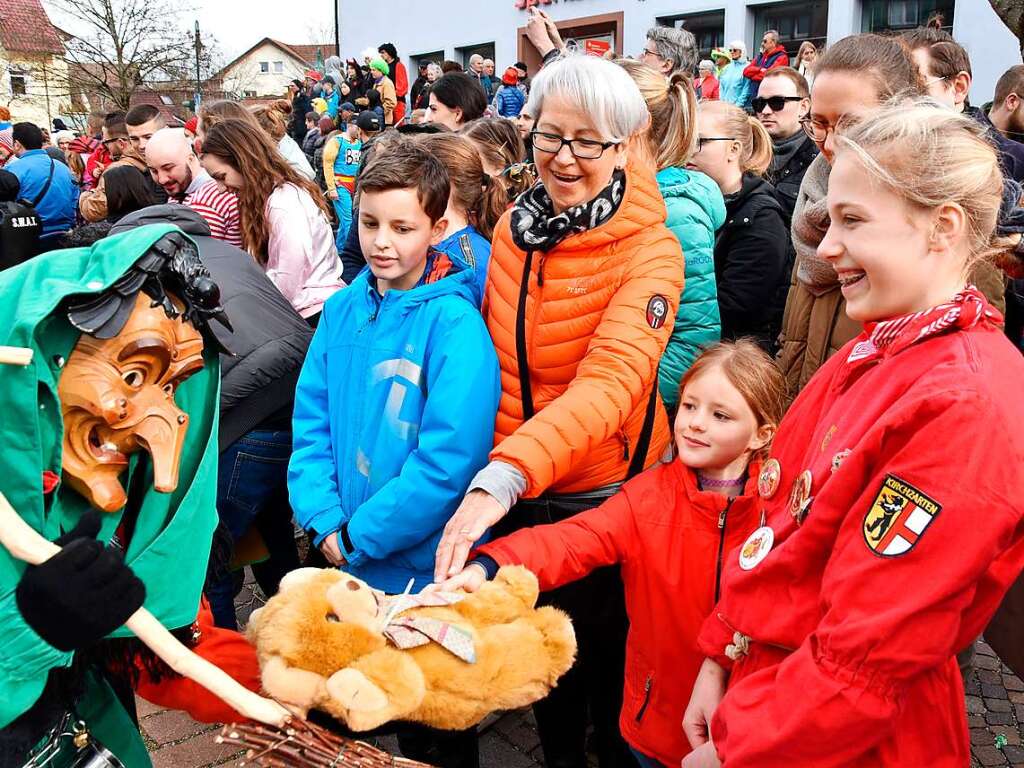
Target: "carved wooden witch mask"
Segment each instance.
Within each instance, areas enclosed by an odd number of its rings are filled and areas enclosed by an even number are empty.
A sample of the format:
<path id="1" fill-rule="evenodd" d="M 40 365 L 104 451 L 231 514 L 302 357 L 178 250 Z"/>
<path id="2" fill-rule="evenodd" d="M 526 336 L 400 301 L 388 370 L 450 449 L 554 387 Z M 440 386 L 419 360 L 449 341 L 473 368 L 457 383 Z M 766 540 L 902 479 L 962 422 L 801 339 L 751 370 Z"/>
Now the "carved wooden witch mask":
<path id="1" fill-rule="evenodd" d="M 128 498 L 119 478 L 128 465 L 129 455 L 143 449 L 151 455 L 156 491 L 171 492 L 177 487 L 179 462 L 189 417 L 175 404 L 175 391 L 182 381 L 203 367 L 203 337 L 183 313 L 170 318 L 161 304 L 140 291 L 123 329 L 114 338 L 100 339 L 83 333 L 70 355 L 58 385 L 64 428 L 62 469 L 67 483 L 101 511 L 114 512 L 124 506 Z M 168 297 L 180 308 L 178 299 Z"/>

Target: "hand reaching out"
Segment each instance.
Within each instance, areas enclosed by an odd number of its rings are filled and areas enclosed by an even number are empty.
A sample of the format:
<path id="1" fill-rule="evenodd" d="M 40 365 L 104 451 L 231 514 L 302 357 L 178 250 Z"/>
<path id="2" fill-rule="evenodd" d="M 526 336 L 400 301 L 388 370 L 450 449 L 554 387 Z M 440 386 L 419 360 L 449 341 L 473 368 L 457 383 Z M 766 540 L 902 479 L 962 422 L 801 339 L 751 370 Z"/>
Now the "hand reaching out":
<path id="1" fill-rule="evenodd" d="M 434 579 L 438 584 L 462 571 L 472 547 L 488 529 L 504 517 L 507 512 L 504 508 L 494 497 L 482 490 L 473 490 L 466 494 L 459 507 L 446 525 L 436 553 Z"/>

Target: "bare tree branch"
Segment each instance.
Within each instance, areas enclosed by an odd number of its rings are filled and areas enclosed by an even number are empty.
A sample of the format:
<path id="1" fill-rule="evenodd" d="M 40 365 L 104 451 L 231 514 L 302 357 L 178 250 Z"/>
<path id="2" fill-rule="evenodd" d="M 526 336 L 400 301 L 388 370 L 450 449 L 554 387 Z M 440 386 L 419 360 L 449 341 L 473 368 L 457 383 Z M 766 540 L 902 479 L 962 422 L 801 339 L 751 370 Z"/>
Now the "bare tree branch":
<path id="1" fill-rule="evenodd" d="M 191 19 L 193 9 L 176 0 L 153 2 L 149 0 L 49 0 L 50 5 L 70 22 L 72 38 L 66 42 L 67 57 L 79 87 L 122 110 L 129 108 L 133 94 L 147 81 L 195 80 L 195 51 L 192 31 L 182 26 L 182 19 Z M 212 72 L 215 49 L 207 40 L 200 58 L 200 78 Z"/>

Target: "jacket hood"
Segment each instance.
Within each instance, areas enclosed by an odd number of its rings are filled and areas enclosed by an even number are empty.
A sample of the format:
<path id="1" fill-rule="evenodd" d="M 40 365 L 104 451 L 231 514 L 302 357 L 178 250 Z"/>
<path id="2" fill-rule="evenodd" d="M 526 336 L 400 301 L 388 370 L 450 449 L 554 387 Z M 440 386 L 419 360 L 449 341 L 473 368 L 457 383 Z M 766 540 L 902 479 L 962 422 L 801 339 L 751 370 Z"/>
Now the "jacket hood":
<path id="1" fill-rule="evenodd" d="M 594 229 L 567 237 L 553 249 L 560 252 L 585 251 L 590 252 L 637 234 L 653 226 L 666 223 L 667 211 L 655 175 L 641 163 L 630 161 L 625 170 L 626 190 L 619 208 L 609 220 Z"/>
<path id="2" fill-rule="evenodd" d="M 721 192 L 716 182 L 704 173 L 677 167 L 668 167 L 658 172 L 656 179 L 663 198 L 677 197 L 691 200 L 707 213 L 716 231 L 726 220 L 726 209 Z"/>
<path id="3" fill-rule="evenodd" d="M 170 224 L 176 226 L 187 235 L 210 237 L 211 231 L 208 224 L 199 213 L 185 205 L 163 204 L 150 206 L 131 213 L 121 218 L 109 231 L 111 236 L 120 234 L 142 226 L 153 224 Z"/>
<path id="4" fill-rule="evenodd" d="M 451 257 L 452 269 L 447 276 L 432 283 L 419 285 L 406 291 L 392 290 L 386 294 L 390 311 L 407 312 L 430 300 L 445 296 L 459 296 L 475 307 L 480 306 L 475 283 L 474 271 L 460 259 Z M 350 287 L 359 291 L 374 308 L 378 307 L 382 301 L 381 294 L 377 291 L 376 280 L 370 268 L 363 269 Z"/>

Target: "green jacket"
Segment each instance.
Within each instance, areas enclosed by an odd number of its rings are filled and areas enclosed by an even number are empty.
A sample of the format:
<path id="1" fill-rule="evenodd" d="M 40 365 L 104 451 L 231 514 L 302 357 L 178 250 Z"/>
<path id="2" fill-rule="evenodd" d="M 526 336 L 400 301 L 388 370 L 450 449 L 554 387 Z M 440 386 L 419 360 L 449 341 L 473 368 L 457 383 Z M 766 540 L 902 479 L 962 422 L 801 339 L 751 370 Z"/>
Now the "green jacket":
<path id="1" fill-rule="evenodd" d="M 720 321 L 714 265 L 715 232 L 725 222 L 726 212 L 723 197 L 716 183 L 703 173 L 670 166 L 657 174 L 657 180 L 667 208 L 666 225 L 680 242 L 685 262 L 685 282 L 673 330 L 659 367 L 659 389 L 667 409 L 671 410 L 678 404 L 680 380 L 702 349 L 718 341 L 720 337 Z"/>
<path id="2" fill-rule="evenodd" d="M 23 518 L 49 541 L 73 527 L 88 506 L 84 498 L 62 484 L 46 499 L 42 491 L 42 471 L 61 472 L 62 425 L 57 386 L 60 370 L 81 335 L 57 309 L 66 296 L 95 293 L 110 286 L 159 238 L 176 228 L 170 225 L 151 225 L 101 240 L 91 247 L 50 252 L 0 274 L 0 344 L 33 348 L 34 356 L 29 367 L 0 366 L 0 401 L 3 411 L 0 433 L 5 448 L 0 490 Z M 147 453 L 134 453 L 121 481 L 130 489 L 135 473 L 145 473 L 142 487 L 150 489 L 139 498 L 132 494 L 129 504 L 140 506 L 136 527 L 126 553 L 126 561 L 147 587 L 146 607 L 169 629 L 190 625 L 197 615 L 213 531 L 216 524 L 217 408 L 219 389 L 218 354 L 205 350 L 206 366 L 183 383 L 174 396 L 178 405 L 191 419 L 182 452 L 178 489 L 169 495 L 152 490 L 151 468 Z M 0 650 L 0 727 L 4 727 L 37 701 L 51 668 L 69 666 L 73 656 L 49 646 L 25 623 L 17 609 L 14 592 L 26 566 L 0 547 L 0 626 L 4 629 Z M 109 541 L 124 511 L 105 516 L 100 538 Z M 130 632 L 122 626 L 113 636 L 129 636 Z"/>

